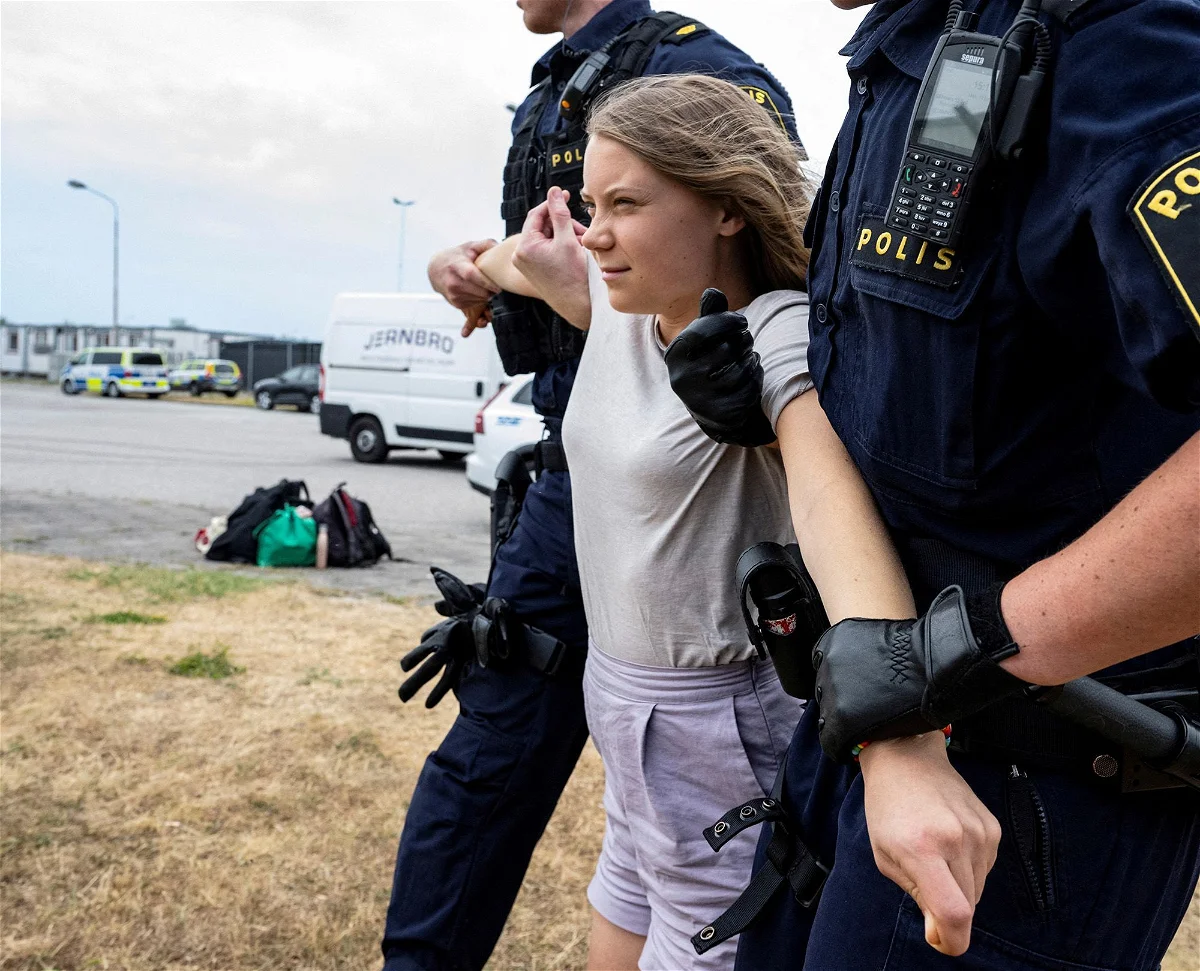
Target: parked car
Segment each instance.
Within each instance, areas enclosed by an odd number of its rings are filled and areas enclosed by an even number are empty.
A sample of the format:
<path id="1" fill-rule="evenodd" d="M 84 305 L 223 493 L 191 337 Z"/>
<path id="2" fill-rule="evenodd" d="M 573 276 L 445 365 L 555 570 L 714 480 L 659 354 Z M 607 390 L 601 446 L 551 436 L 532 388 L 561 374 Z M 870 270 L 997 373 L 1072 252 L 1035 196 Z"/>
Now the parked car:
<path id="1" fill-rule="evenodd" d="M 542 420 L 532 406 L 532 375 L 519 375 L 494 395 L 478 412 L 475 419 L 474 440 L 474 452 L 467 458 L 466 469 L 469 484 L 479 492 L 490 495 L 496 484 L 495 471 L 502 458 L 509 452 L 524 445 L 535 443 L 542 438 L 544 428 Z"/>
<path id="2" fill-rule="evenodd" d="M 307 364 L 293 367 L 277 376 L 263 379 L 256 382 L 252 388 L 256 404 L 260 409 L 269 410 L 280 404 L 296 405 L 300 411 L 319 413 L 321 403 L 319 395 L 320 381 L 318 364 Z"/>
<path id="3" fill-rule="evenodd" d="M 475 332 L 468 341 L 461 338 L 462 314 L 436 294 L 345 294 L 335 297 L 322 349 L 322 386 L 320 424 L 323 434 L 348 440 L 353 458 L 366 463 L 386 462 L 391 449 L 437 449 L 447 461 L 460 461 L 473 447 L 473 420 L 481 404 L 488 400 L 505 379 L 491 328 Z"/>
<path id="4" fill-rule="evenodd" d="M 63 393 L 72 395 L 87 391 L 99 392 L 109 397 L 121 397 L 130 393 L 143 394 L 152 399 L 162 397 L 169 389 L 166 364 L 161 352 L 148 348 L 102 348 L 85 349 L 70 360 L 60 372 L 60 387 Z"/>
<path id="5" fill-rule="evenodd" d="M 210 391 L 220 391 L 228 397 L 234 397 L 241 386 L 241 372 L 237 364 L 232 361 L 219 359 L 194 359 L 185 361 L 168 373 L 168 382 L 172 390 L 188 390 L 194 397 Z"/>

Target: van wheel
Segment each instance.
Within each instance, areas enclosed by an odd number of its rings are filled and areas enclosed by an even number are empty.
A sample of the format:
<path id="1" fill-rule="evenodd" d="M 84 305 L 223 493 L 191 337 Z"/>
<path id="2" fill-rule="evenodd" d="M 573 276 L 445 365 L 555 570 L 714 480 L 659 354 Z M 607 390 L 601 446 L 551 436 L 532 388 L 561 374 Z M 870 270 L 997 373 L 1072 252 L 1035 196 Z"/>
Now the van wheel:
<path id="1" fill-rule="evenodd" d="M 64 379 L 61 385 L 62 392 L 67 395 L 75 395 L 77 391 L 73 382 L 69 379 Z"/>
<path id="2" fill-rule="evenodd" d="M 122 393 L 118 385 L 115 381 L 110 381 L 105 388 L 105 396 L 112 398 L 117 398 L 122 396 Z"/>
<path id="3" fill-rule="evenodd" d="M 356 419 L 351 426 L 349 436 L 352 455 L 356 461 L 367 463 L 380 463 L 386 461 L 389 450 L 382 428 L 375 418 L 367 416 Z"/>
<path id="4" fill-rule="evenodd" d="M 461 453 L 445 450 L 438 450 L 442 461 L 448 463 L 458 463 L 464 460 L 466 456 Z"/>
<path id="5" fill-rule="evenodd" d="M 198 382 L 192 381 L 189 386 L 189 393 L 194 397 L 199 397 L 201 394 L 201 388 Z"/>

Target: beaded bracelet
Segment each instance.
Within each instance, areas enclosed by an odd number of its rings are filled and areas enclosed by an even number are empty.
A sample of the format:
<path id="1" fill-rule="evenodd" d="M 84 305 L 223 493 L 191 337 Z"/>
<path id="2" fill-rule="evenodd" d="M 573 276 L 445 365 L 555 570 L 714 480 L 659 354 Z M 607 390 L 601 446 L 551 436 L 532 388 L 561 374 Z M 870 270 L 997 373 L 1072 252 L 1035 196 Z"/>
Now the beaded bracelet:
<path id="1" fill-rule="evenodd" d="M 851 754 L 855 762 L 859 762 L 859 756 L 864 749 L 873 743 L 869 740 L 857 744 L 851 748 Z M 951 741 L 952 727 L 950 724 L 940 729 L 944 737 L 946 747 L 948 747 Z"/>

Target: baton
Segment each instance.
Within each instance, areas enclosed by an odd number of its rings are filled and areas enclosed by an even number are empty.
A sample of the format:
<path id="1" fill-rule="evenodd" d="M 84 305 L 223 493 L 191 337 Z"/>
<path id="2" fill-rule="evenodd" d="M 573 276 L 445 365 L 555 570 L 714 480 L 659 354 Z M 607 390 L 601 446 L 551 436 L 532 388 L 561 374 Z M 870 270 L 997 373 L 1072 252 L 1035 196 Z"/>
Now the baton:
<path id="1" fill-rule="evenodd" d="M 1200 789 L 1200 728 L 1181 706 L 1171 704 L 1163 711 L 1086 676 L 1057 687 L 1035 690 L 1030 694 L 1035 701 L 1061 717 L 1095 732 L 1130 749 L 1153 767 L 1194 788 Z"/>

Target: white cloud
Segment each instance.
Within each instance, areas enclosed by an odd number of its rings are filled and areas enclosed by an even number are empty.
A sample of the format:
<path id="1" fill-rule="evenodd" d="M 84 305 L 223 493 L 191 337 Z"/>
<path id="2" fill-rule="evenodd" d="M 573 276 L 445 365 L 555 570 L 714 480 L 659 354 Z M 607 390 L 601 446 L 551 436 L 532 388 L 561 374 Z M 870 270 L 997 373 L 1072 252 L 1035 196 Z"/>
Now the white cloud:
<path id="1" fill-rule="evenodd" d="M 61 187 L 65 178 L 82 178 L 120 199 L 123 223 L 123 303 L 142 323 L 179 315 L 202 325 L 317 333 L 330 299 L 338 290 L 393 286 L 399 216 L 389 201 L 394 194 L 419 201 L 410 213 L 406 276 L 410 287 L 424 284 L 422 266 L 432 251 L 463 239 L 496 232 L 500 172 L 509 136 L 505 103 L 524 97 L 531 63 L 554 39 L 526 34 L 512 0 L 410 0 L 388 3 L 10 3 L 0 4 L 0 120 L 2 124 L 4 313 L 14 319 L 100 318 L 102 304 L 94 298 L 104 279 L 103 215 Z M 835 52 L 858 20 L 820 0 L 697 0 L 677 4 L 744 46 L 777 73 L 794 98 L 802 134 L 816 157 L 826 154 L 845 104 L 846 79 Z M 79 270 L 47 272 L 55 257 Z M 250 263 L 263 269 L 261 280 L 243 271 Z"/>

